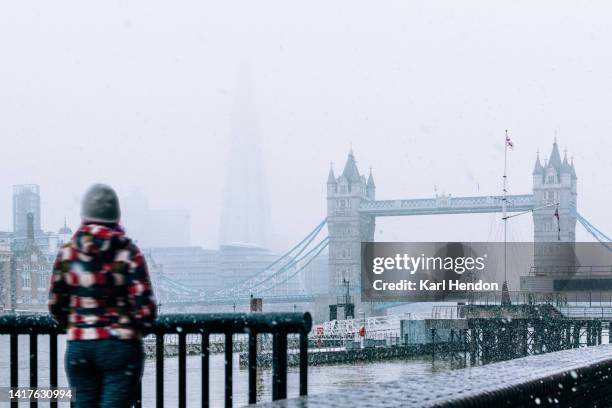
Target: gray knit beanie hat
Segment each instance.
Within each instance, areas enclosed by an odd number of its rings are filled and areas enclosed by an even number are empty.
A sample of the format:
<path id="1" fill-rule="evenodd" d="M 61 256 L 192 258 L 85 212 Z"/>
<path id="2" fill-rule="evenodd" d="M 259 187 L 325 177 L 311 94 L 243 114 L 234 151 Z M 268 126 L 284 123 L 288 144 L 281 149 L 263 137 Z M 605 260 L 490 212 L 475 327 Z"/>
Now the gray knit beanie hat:
<path id="1" fill-rule="evenodd" d="M 86 192 L 82 202 L 81 213 L 82 222 L 119 223 L 121 214 L 118 197 L 112 187 L 104 184 L 94 184 Z"/>

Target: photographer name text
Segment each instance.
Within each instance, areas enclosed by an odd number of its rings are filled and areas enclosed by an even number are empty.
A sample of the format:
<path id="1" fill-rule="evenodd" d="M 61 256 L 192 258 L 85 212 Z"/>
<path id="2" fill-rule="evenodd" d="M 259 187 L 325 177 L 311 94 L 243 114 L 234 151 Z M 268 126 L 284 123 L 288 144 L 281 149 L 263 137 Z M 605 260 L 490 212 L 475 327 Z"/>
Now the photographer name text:
<path id="1" fill-rule="evenodd" d="M 443 280 L 438 282 L 427 279 L 422 279 L 418 281 L 401 280 L 396 282 L 386 282 L 382 280 L 374 280 L 372 285 L 374 290 L 379 291 L 495 291 L 499 290 L 499 284 L 495 282 L 485 282 L 481 280 L 474 282 L 461 282 L 458 280 Z"/>

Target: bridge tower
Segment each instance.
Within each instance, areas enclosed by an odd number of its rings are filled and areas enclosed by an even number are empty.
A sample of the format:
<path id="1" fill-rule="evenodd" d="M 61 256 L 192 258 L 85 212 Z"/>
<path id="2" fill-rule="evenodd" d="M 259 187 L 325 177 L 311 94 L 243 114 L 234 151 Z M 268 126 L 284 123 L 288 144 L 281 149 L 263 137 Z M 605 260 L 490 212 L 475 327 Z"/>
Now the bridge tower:
<path id="1" fill-rule="evenodd" d="M 555 215 L 557 207 L 553 206 L 533 212 L 534 232 L 534 266 L 539 272 L 544 272 L 551 267 L 559 266 L 559 248 L 568 249 L 567 256 L 568 267 L 573 260 L 573 245 L 563 244 L 564 243 L 575 243 L 575 231 L 576 223 L 575 210 L 577 203 L 577 179 L 573 161 L 569 163 L 566 151 L 562 161 L 556 138 L 555 139 L 549 159 L 542 164 L 538 154 L 533 172 L 533 191 L 534 209 L 554 203 L 558 203 L 558 221 Z"/>
<path id="2" fill-rule="evenodd" d="M 360 254 L 361 250 L 360 246 L 362 241 L 374 241 L 375 217 L 360 213 L 360 207 L 363 202 L 375 200 L 375 192 L 376 188 L 371 170 L 368 178 L 361 174 L 358 169 L 354 154 L 351 149 L 342 173 L 337 179 L 332 168 L 330 168 L 327 183 L 327 220 L 329 239 L 329 297 L 330 304 L 336 304 L 338 297 L 343 295 L 346 287 L 345 282 L 350 282 L 350 288 L 357 311 L 361 309 L 360 300 L 361 265 Z M 341 319 L 345 317 L 339 314 L 337 318 Z"/>

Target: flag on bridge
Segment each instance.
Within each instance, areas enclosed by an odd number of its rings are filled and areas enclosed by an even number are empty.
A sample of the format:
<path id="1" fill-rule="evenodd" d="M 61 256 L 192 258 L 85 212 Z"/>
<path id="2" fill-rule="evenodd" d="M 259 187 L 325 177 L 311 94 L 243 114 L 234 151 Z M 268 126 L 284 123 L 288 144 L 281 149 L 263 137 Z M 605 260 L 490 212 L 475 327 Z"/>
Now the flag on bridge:
<path id="1" fill-rule="evenodd" d="M 560 242 L 560 218 L 558 209 L 558 205 L 555 210 L 554 217 L 555 217 L 557 221 L 558 231 L 558 239 Z"/>
<path id="2" fill-rule="evenodd" d="M 513 149 L 514 145 L 510 138 L 509 137 L 507 129 L 506 131 L 505 139 L 506 145 L 506 146 L 512 149 Z"/>

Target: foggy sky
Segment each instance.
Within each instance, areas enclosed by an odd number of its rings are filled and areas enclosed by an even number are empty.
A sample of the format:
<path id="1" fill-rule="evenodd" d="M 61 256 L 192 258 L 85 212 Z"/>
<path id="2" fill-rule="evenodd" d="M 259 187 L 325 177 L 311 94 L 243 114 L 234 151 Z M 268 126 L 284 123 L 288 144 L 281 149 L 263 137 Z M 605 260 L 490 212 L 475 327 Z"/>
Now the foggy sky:
<path id="1" fill-rule="evenodd" d="M 509 129 L 517 149 L 510 154 L 510 192 L 531 192 L 531 173 L 537 149 L 548 156 L 555 133 L 574 158 L 578 177 L 578 210 L 594 224 L 610 234 L 612 123 L 609 104 L 612 99 L 612 31 L 609 2 L 448 1 L 330 2 L 196 2 L 107 1 L 102 3 L 64 2 L 2 2 L 0 10 L 0 230 L 11 230 L 11 185 L 34 182 L 41 185 L 44 229 L 57 231 L 66 216 L 73 229 L 77 225 L 79 196 L 92 182 L 103 181 L 114 185 L 122 196 L 139 190 L 147 195 L 153 208 L 187 208 L 192 214 L 192 244 L 216 248 L 229 146 L 230 114 L 237 91 L 236 70 L 247 59 L 253 70 L 254 107 L 259 123 L 273 229 L 293 242 L 311 230 L 325 215 L 325 184 L 330 160 L 339 174 L 351 145 L 362 173 L 372 165 L 379 199 L 430 197 L 435 189 L 458 196 L 500 193 L 504 129 Z M 497 215 L 387 219 L 378 221 L 376 240 L 499 240 Z M 513 238 L 531 239 L 531 217 L 513 221 Z M 578 241 L 588 238 L 578 225 Z"/>

